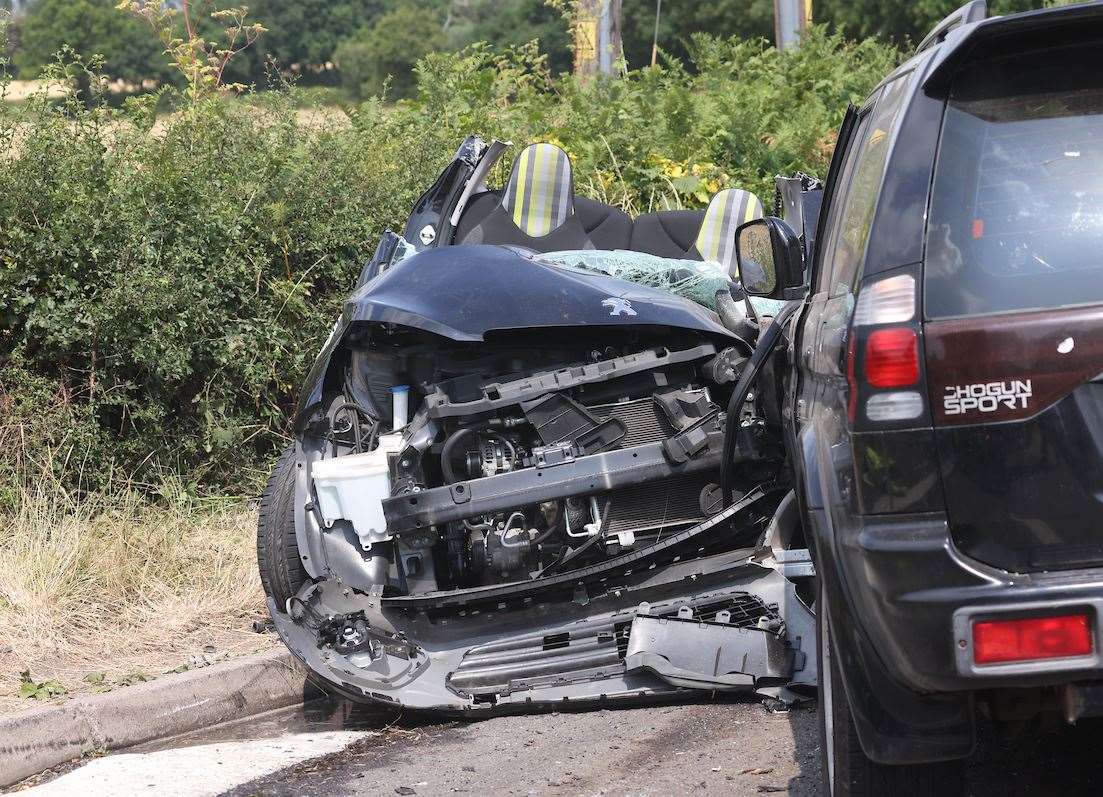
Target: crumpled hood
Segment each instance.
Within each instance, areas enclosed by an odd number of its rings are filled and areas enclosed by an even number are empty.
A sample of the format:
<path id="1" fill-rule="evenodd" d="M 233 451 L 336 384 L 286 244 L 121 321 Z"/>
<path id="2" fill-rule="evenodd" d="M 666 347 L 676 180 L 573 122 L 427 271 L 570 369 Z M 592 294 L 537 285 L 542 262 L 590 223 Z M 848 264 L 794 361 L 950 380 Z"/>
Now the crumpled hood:
<path id="1" fill-rule="evenodd" d="M 689 329 L 724 338 L 733 337 L 713 313 L 693 302 L 662 291 L 604 275 L 544 263 L 518 251 L 504 246 L 479 245 L 446 247 L 424 251 L 394 265 L 389 270 L 361 287 L 346 303 L 342 324 L 365 321 L 393 323 L 420 329 L 460 341 L 481 341 L 489 331 L 553 327 L 644 325 Z"/>

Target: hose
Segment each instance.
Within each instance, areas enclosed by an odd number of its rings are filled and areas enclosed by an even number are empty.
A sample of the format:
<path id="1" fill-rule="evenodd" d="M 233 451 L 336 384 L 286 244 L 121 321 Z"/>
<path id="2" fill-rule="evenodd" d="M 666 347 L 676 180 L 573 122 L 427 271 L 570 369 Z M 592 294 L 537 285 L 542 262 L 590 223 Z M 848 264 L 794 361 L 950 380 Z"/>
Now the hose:
<path id="1" fill-rule="evenodd" d="M 563 501 L 559 503 L 559 516 L 554 524 L 551 525 L 532 540 L 532 545 L 538 545 L 564 528 L 567 522 L 566 517 L 566 502 Z"/>
<path id="2" fill-rule="evenodd" d="M 352 454 L 371 450 L 378 435 L 378 422 L 371 412 L 347 397 L 339 403 L 334 405 L 329 414 L 331 429 L 335 423 L 338 413 L 343 411 L 347 414 L 355 413 L 365 419 L 371 427 L 368 436 L 368 445 L 364 447 L 359 420 L 353 417 L 350 422 L 354 440 Z M 334 451 L 333 456 L 337 456 L 338 448 L 336 436 L 333 436 L 333 443 Z"/>
<path id="3" fill-rule="evenodd" d="M 488 424 L 484 423 L 459 428 L 450 435 L 444 442 L 440 457 L 441 469 L 445 484 L 451 484 L 458 481 L 451 464 L 451 456 L 455 447 L 462 438 L 471 433 L 485 427 Z"/>
<path id="4" fill-rule="evenodd" d="M 513 512 L 507 520 L 504 527 L 499 534 L 500 539 L 503 546 L 521 548 L 529 547 L 533 541 L 529 540 L 525 540 L 516 543 L 512 543 L 507 540 L 507 535 L 512 529 L 515 518 L 520 518 L 521 522 L 521 531 L 525 530 L 526 516 L 521 512 Z"/>
<path id="5" fill-rule="evenodd" d="M 606 503 L 599 520 L 598 533 L 592 536 L 578 548 L 572 550 L 561 558 L 550 564 L 538 573 L 536 578 L 540 578 L 558 570 L 564 565 L 578 558 L 590 549 L 598 542 L 605 539 L 605 531 L 607 527 L 609 513 L 613 502 L 610 498 Z"/>
<path id="6" fill-rule="evenodd" d="M 724 509 L 732 505 L 732 468 L 736 447 L 736 439 L 739 428 L 739 413 L 753 385 L 766 361 L 781 338 L 785 325 L 791 317 L 803 305 L 802 301 L 792 301 L 785 305 L 774 318 L 773 322 L 760 337 L 749 362 L 744 368 L 727 405 L 720 479 L 721 493 Z"/>

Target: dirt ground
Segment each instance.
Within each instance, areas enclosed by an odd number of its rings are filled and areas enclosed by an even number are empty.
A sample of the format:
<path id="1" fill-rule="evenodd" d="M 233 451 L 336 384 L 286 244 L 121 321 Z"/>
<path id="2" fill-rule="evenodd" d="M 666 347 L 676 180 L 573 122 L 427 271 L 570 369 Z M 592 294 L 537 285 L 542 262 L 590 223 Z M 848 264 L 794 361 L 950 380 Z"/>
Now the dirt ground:
<path id="1" fill-rule="evenodd" d="M 197 628 L 169 640 L 162 640 L 154 647 L 127 648 L 112 644 L 74 649 L 43 650 L 31 659 L 18 655 L 0 641 L 0 715 L 42 706 L 60 704 L 74 697 L 117 689 L 167 674 L 202 667 L 233 657 L 271 650 L 281 644 L 274 632 L 257 633 L 252 627 L 253 620 L 262 618 L 260 614 L 240 617 L 232 627 L 207 627 Z M 67 689 L 63 695 L 46 700 L 19 697 L 20 673 L 29 669 L 36 684 L 55 681 Z"/>
<path id="2" fill-rule="evenodd" d="M 35 80 L 11 80 L 3 99 L 12 102 L 20 102 L 35 93 L 40 92 L 43 88 L 43 81 Z M 65 96 L 65 89 L 61 85 L 55 84 L 48 87 L 48 96 L 55 98 Z"/>

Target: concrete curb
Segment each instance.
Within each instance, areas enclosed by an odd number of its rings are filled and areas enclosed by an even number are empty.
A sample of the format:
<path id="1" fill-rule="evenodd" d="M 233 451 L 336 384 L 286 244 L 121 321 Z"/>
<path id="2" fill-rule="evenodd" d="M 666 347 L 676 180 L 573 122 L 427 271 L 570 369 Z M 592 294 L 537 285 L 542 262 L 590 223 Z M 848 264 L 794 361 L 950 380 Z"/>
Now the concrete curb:
<path id="1" fill-rule="evenodd" d="M 297 703 L 302 699 L 305 675 L 290 653 L 282 650 L 236 659 L 186 673 L 166 677 L 105 694 L 75 699 L 65 703 L 0 718 L 0 788 L 32 775 L 95 750 L 118 749 L 187 732 Z"/>

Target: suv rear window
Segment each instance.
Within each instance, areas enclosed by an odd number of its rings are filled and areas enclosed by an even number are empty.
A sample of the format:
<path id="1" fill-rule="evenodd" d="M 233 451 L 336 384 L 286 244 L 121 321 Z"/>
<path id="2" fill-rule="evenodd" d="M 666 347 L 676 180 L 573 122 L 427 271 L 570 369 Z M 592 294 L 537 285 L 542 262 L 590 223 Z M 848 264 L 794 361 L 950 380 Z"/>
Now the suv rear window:
<path id="1" fill-rule="evenodd" d="M 1103 302 L 1103 73 L 1092 67 L 1098 53 L 1079 47 L 980 63 L 964 71 L 953 88 L 946 111 L 935 174 L 928 226 L 925 271 L 925 313 L 929 319 Z"/>

